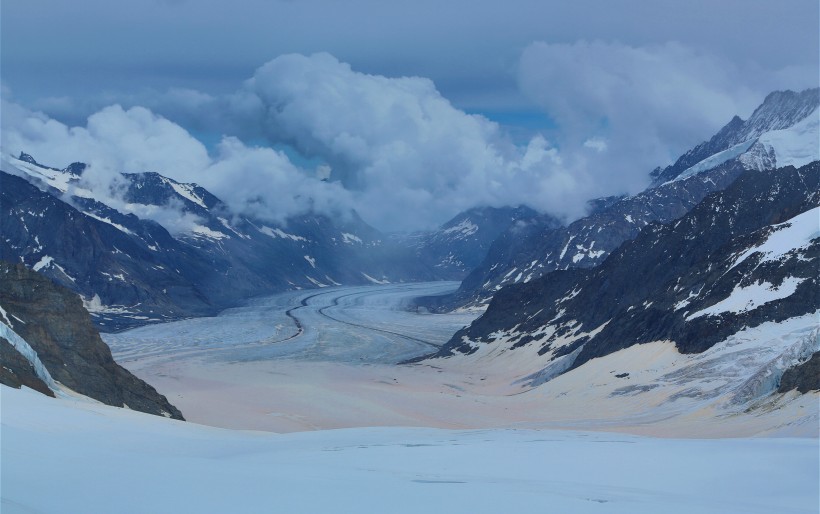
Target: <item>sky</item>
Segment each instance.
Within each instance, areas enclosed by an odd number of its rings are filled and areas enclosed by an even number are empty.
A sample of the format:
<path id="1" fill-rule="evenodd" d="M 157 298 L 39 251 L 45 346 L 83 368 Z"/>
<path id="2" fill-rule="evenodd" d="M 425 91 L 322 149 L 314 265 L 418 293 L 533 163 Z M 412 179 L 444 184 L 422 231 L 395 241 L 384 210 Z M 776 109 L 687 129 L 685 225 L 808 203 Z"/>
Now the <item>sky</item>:
<path id="1" fill-rule="evenodd" d="M 313 210 L 328 213 L 354 208 L 370 223 L 383 230 L 431 229 L 468 207 L 524 204 L 568 220 L 582 216 L 589 198 L 641 191 L 653 167 L 669 165 L 677 156 L 714 133 L 736 114 L 746 118 L 772 89 L 800 90 L 818 85 L 820 7 L 816 0 L 758 1 L 583 0 L 572 2 L 513 0 L 503 2 L 327 0 L 157 0 L 107 1 L 7 0 L 0 10 L 0 79 L 2 83 L 2 153 L 26 151 L 45 164 L 60 167 L 79 160 L 92 164 L 88 180 L 103 188 L 120 171 L 155 171 L 209 188 L 238 212 L 277 221 Z"/>

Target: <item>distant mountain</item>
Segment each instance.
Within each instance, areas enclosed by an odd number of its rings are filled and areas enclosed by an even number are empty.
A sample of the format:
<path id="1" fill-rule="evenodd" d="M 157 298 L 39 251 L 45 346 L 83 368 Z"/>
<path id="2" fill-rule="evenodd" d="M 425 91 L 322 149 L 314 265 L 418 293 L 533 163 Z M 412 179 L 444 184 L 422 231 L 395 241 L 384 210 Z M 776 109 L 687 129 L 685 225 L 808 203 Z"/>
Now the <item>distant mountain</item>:
<path id="1" fill-rule="evenodd" d="M 0 383 L 13 387 L 25 385 L 50 396 L 64 387 L 112 406 L 123 407 L 182 420 L 182 414 L 152 387 L 133 375 L 114 361 L 109 348 L 101 339 L 79 297 L 74 293 L 22 265 L 0 261 L 0 353 L 3 364 L 0 374 Z"/>
<path id="2" fill-rule="evenodd" d="M 121 175 L 121 201 L 140 216 L 125 213 L 94 198 L 81 179 L 85 166 L 77 162 L 62 170 L 41 165 L 28 154 L 3 162 L 9 173 L 0 172 L 0 259 L 22 263 L 80 294 L 100 329 L 110 330 L 181 317 L 212 314 L 249 297 L 291 289 L 322 287 L 331 285 L 378 283 L 436 279 L 441 276 L 411 253 L 362 221 L 354 212 L 334 219 L 319 214 L 294 217 L 284 225 L 232 214 L 224 203 L 200 186 L 178 182 L 156 173 L 130 173 Z M 149 218 L 163 211 L 172 223 L 184 224 L 173 233 Z"/>
<path id="3" fill-rule="evenodd" d="M 532 281 L 503 288 L 494 297 L 485 314 L 453 337 L 435 357 L 477 353 L 503 360 L 520 353 L 531 368 L 540 369 L 526 378 L 528 385 L 537 385 L 591 361 L 635 345 L 669 340 L 684 354 L 702 353 L 743 331 L 766 324 L 780 324 L 806 316 L 815 329 L 820 306 L 820 161 L 798 168 L 788 167 L 767 171 L 747 170 L 725 190 L 715 192 L 678 220 L 667 224 L 651 223 L 633 240 L 625 243 L 595 268 L 555 271 Z M 787 356 L 775 354 L 766 358 L 771 363 L 756 380 L 766 380 L 769 393 L 775 390 L 787 364 L 808 359 L 820 349 L 817 335 L 806 334 L 805 344 Z M 820 387 L 816 378 L 807 376 L 818 364 L 814 360 L 786 376 L 790 387 Z"/>
<path id="4" fill-rule="evenodd" d="M 746 122 L 736 117 L 707 142 L 702 143 L 686 153 L 674 165 L 653 171 L 654 182 L 647 190 L 634 196 L 605 198 L 592 202 L 590 214 L 564 227 L 555 228 L 536 223 L 529 227 L 513 226 L 501 235 L 489 250 L 487 258 L 465 278 L 459 290 L 452 295 L 419 300 L 420 304 L 434 310 L 445 311 L 464 306 L 486 306 L 494 294 L 506 285 L 528 282 L 553 271 L 597 266 L 613 251 L 623 243 L 636 237 L 644 227 L 654 222 L 666 223 L 684 215 L 710 193 L 724 189 L 746 170 L 773 169 L 777 166 L 801 166 L 820 158 L 820 149 L 817 142 L 820 137 L 818 110 L 820 103 L 820 89 L 815 88 L 798 93 L 789 91 L 771 93 Z"/>
<path id="5" fill-rule="evenodd" d="M 685 153 L 672 165 L 652 171 L 653 187 L 670 180 L 679 179 L 706 170 L 730 159 L 741 157 L 741 161 L 750 169 L 769 169 L 790 165 L 801 165 L 807 162 L 792 162 L 804 157 L 803 152 L 817 146 L 817 137 L 812 138 L 812 133 L 817 133 L 818 115 L 817 110 L 820 103 L 820 87 L 796 93 L 792 91 L 778 91 L 770 93 L 746 121 L 736 116 L 708 141 L 703 142 Z"/>
<path id="6" fill-rule="evenodd" d="M 489 207 L 479 207 L 470 209 L 459 214 L 434 231 L 428 232 L 419 232 L 397 238 L 400 243 L 410 248 L 425 265 L 435 270 L 436 274 L 449 280 L 461 280 L 470 271 L 481 263 L 486 256 L 493 242 L 504 232 L 514 225 L 530 223 L 541 215 L 526 206 L 497 208 Z M 548 216 L 543 216 L 549 226 L 560 226 L 560 222 Z"/>

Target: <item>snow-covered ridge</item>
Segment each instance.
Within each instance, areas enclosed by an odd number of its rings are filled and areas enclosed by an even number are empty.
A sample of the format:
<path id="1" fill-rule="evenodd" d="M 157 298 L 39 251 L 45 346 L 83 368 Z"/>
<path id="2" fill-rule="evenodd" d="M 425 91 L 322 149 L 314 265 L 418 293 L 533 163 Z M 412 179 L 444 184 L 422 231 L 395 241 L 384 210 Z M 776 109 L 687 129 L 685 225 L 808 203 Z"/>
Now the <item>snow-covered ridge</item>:
<path id="1" fill-rule="evenodd" d="M 230 237 L 230 236 L 222 232 L 217 231 L 213 230 L 208 227 L 199 224 L 195 224 L 192 229 L 192 235 L 196 237 L 199 236 L 214 240 L 219 240 L 224 239 Z"/>
<path id="2" fill-rule="evenodd" d="M 110 225 L 125 233 L 129 235 L 133 235 L 134 233 L 126 227 L 117 223 L 113 222 L 111 219 L 104 217 L 99 216 L 91 212 L 83 211 L 83 214 L 92 218 Z"/>
<path id="3" fill-rule="evenodd" d="M 725 150 L 710 156 L 685 170 L 674 179 L 665 183 L 665 184 L 685 179 L 716 167 L 745 153 L 756 141 L 752 139 L 733 146 Z"/>
<path id="4" fill-rule="evenodd" d="M 799 167 L 820 159 L 820 111 L 816 108 L 812 113 L 798 123 L 791 127 L 767 132 L 761 135 L 758 141 L 766 147 L 773 149 L 776 157 L 776 163 L 777 167 L 790 166 Z"/>
<path id="5" fill-rule="evenodd" d="M 79 180 L 79 176 L 68 171 L 52 169 L 40 166 L 13 156 L 9 154 L 8 158 L 4 157 L 3 162 L 4 166 L 8 165 L 10 171 L 17 171 L 19 176 L 32 178 L 38 181 L 41 181 L 63 193 L 67 192 L 71 186 Z"/>
<path id="6" fill-rule="evenodd" d="M 477 232 L 479 227 L 473 223 L 472 223 L 470 219 L 464 219 L 458 224 L 443 230 L 442 229 L 442 234 L 455 234 L 456 237 L 460 238 L 464 238 L 474 234 Z"/>
<path id="7" fill-rule="evenodd" d="M 775 261 L 792 251 L 807 247 L 811 241 L 820 237 L 820 206 L 795 216 L 787 221 L 772 226 L 772 231 L 766 239 L 759 245 L 749 249 L 736 258 L 730 269 L 736 267 L 756 252 L 763 254 L 760 262 Z"/>
<path id="8" fill-rule="evenodd" d="M 685 179 L 716 167 L 738 157 L 751 168 L 751 163 L 759 161 L 759 156 L 751 155 L 750 151 L 755 143 L 759 143 L 762 147 L 763 151 L 773 153 L 775 157 L 774 166 L 779 167 L 790 166 L 800 167 L 820 159 L 820 109 L 815 108 L 811 113 L 793 125 L 779 129 L 766 131 L 753 138 L 738 143 L 725 150 L 712 155 L 706 158 L 680 173 L 677 177 L 667 182 L 669 183 Z"/>
<path id="9" fill-rule="evenodd" d="M 726 312 L 737 313 L 750 311 L 762 305 L 789 297 L 796 291 L 797 287 L 804 280 L 794 277 L 788 277 L 778 286 L 765 282 L 751 284 L 747 286 L 736 285 L 727 298 L 705 309 L 691 314 L 686 317 L 687 321 L 706 315 L 719 315 Z"/>
<path id="10" fill-rule="evenodd" d="M 166 177 L 161 177 L 162 182 L 168 185 L 180 196 L 206 209 L 208 208 L 203 199 L 195 191 L 196 184 L 180 183 Z"/>
<path id="11" fill-rule="evenodd" d="M 803 120 L 820 106 L 820 88 L 812 88 L 801 92 L 785 91 L 777 91 L 770 93 L 744 124 L 744 130 L 736 136 L 738 141 L 756 138 L 769 131 L 785 129 L 794 125 Z"/>
<path id="12" fill-rule="evenodd" d="M 260 232 L 273 238 L 277 238 L 288 239 L 294 241 L 307 241 L 307 239 L 301 236 L 296 235 L 285 232 L 279 228 L 272 228 L 267 226 L 263 226 L 258 228 Z"/>

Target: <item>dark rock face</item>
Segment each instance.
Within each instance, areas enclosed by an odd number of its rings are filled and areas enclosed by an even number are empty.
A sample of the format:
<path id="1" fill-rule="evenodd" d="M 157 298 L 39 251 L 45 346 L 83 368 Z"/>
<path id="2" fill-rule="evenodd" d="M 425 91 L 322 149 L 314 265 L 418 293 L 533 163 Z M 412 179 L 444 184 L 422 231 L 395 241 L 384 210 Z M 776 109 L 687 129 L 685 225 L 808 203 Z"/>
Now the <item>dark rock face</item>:
<path id="1" fill-rule="evenodd" d="M 778 392 L 783 393 L 796 389 L 799 393 L 805 393 L 812 391 L 820 390 L 820 352 L 815 352 L 808 360 L 796 366 L 785 371 L 782 377 L 778 388 Z"/>
<path id="2" fill-rule="evenodd" d="M 38 377 L 32 365 L 9 341 L 2 337 L 0 337 L 0 369 L 0 383 L 18 389 L 22 386 L 28 387 L 48 396 L 55 397 L 54 393 L 43 380 Z"/>
<path id="3" fill-rule="evenodd" d="M 104 305 L 119 306 L 110 313 L 103 311 L 95 313 L 102 328 L 124 328 L 139 322 L 140 318 L 171 319 L 188 315 L 203 315 L 213 312 L 214 306 L 197 283 L 197 278 L 208 274 L 208 264 L 191 249 L 175 240 L 161 226 L 96 205 L 95 215 L 111 223 L 86 215 L 78 209 L 39 189 L 22 178 L 0 172 L 0 259 L 13 262 L 22 262 L 58 283 L 79 293 L 89 300 L 96 295 Z M 128 233 L 115 227 L 112 223 L 122 226 Z"/>
<path id="4" fill-rule="evenodd" d="M 0 259 L 22 262 L 83 296 L 100 331 L 119 330 L 151 322 L 213 314 L 253 296 L 300 288 L 312 288 L 332 285 L 448 279 L 460 279 L 483 259 L 494 240 L 515 223 L 553 228 L 560 224 L 552 217 L 539 215 L 529 208 L 477 208 L 458 215 L 436 231 L 389 238 L 368 225 L 353 212 L 335 219 L 318 214 L 293 217 L 285 225 L 231 214 L 225 204 L 199 185 L 180 183 L 156 173 L 123 173 L 121 183 L 123 201 L 133 205 L 170 210 L 196 223 L 196 229 L 171 233 L 159 223 L 121 212 L 92 198 L 71 195 L 65 183 L 80 185 L 84 164 L 75 163 L 62 170 L 39 165 L 31 156 L 23 155 L 19 161 L 31 166 L 17 174 L 0 173 L 0 234 Z"/>
<path id="5" fill-rule="evenodd" d="M 10 328 L 31 345 L 54 380 L 77 392 L 113 406 L 127 406 L 131 409 L 182 420 L 182 414 L 152 387 L 133 375 L 114 361 L 109 348 L 101 339 L 79 297 L 74 293 L 22 265 L 0 261 L 0 304 L 9 315 Z"/>
<path id="6" fill-rule="evenodd" d="M 537 343 L 540 353 L 553 359 L 576 352 L 572 367 L 636 344 L 659 340 L 672 340 L 683 353 L 699 353 L 743 328 L 811 313 L 820 308 L 820 288 L 817 265 L 820 254 L 820 238 L 815 238 L 771 261 L 764 252 L 754 250 L 776 232 L 789 228 L 797 216 L 820 205 L 820 161 L 798 169 L 789 167 L 767 172 L 747 171 L 726 190 L 711 195 L 689 213 L 674 223 L 649 225 L 633 240 L 616 249 L 598 268 L 557 271 L 531 282 L 502 288 L 495 296 L 485 314 L 453 337 L 437 356 L 475 352 L 477 343 L 492 344 L 499 332 L 508 336 L 513 348 Z M 772 295 L 773 300 L 741 309 L 717 308 L 736 291 L 751 287 L 783 292 Z M 556 346 L 561 338 L 573 334 L 587 334 L 563 346 Z"/>
<path id="7" fill-rule="evenodd" d="M 460 280 L 483 261 L 494 241 L 502 234 L 513 226 L 542 218 L 547 226 L 560 227 L 560 222 L 552 217 L 539 215 L 536 211 L 524 206 L 514 208 L 510 207 L 497 208 L 489 207 L 472 208 L 459 214 L 433 232 L 420 232 L 399 238 L 398 242 L 413 251 L 422 263 L 434 271 L 437 276 L 445 279 Z"/>
<path id="8" fill-rule="evenodd" d="M 434 310 L 445 311 L 464 305 L 487 303 L 494 293 L 506 285 L 531 281 L 553 271 L 598 266 L 609 254 L 623 243 L 636 237 L 644 227 L 653 222 L 665 223 L 681 217 L 709 194 L 729 186 L 744 170 L 743 166 L 733 162 L 719 167 L 704 175 L 666 184 L 631 197 L 609 198 L 593 204 L 593 213 L 564 227 L 558 226 L 548 217 L 534 218 L 513 225 L 493 243 L 485 260 L 464 279 L 459 289 L 453 295 L 430 300 L 427 306 Z"/>

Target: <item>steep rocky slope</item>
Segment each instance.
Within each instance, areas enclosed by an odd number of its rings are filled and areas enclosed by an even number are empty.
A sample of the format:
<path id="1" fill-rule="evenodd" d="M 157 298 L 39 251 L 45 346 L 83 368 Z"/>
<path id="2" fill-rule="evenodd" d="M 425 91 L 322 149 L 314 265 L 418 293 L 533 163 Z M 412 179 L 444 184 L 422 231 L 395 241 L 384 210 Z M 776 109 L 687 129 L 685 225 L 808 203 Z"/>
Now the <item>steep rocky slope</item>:
<path id="1" fill-rule="evenodd" d="M 778 391 L 783 393 L 795 390 L 801 393 L 806 393 L 813 390 L 820 390 L 820 352 L 815 352 L 805 361 L 785 371 L 781 378 Z"/>
<path id="2" fill-rule="evenodd" d="M 78 295 L 22 265 L 0 261 L 0 324 L 3 331 L 2 345 L 4 374 L 0 374 L 0 382 L 13 387 L 27 385 L 48 395 L 48 382 L 55 381 L 72 390 L 112 406 L 124 407 L 183 420 L 182 414 L 152 387 L 136 377 L 113 360 L 109 347 L 102 341 Z M 37 368 L 44 365 L 45 373 Z"/>
<path id="3" fill-rule="evenodd" d="M 672 165 L 654 170 L 651 175 L 655 186 L 675 179 L 698 164 L 703 162 L 712 156 L 717 155 L 741 144 L 748 142 L 747 148 L 751 147 L 753 143 L 765 133 L 790 128 L 805 119 L 816 110 L 820 102 L 820 89 L 814 88 L 800 92 L 786 91 L 776 91 L 769 94 L 746 121 L 736 116 L 715 135 L 686 152 Z M 778 162 L 770 162 L 769 168 L 775 167 Z M 777 156 L 771 153 L 771 161 L 776 161 Z M 766 149 L 760 148 L 768 155 Z"/>

